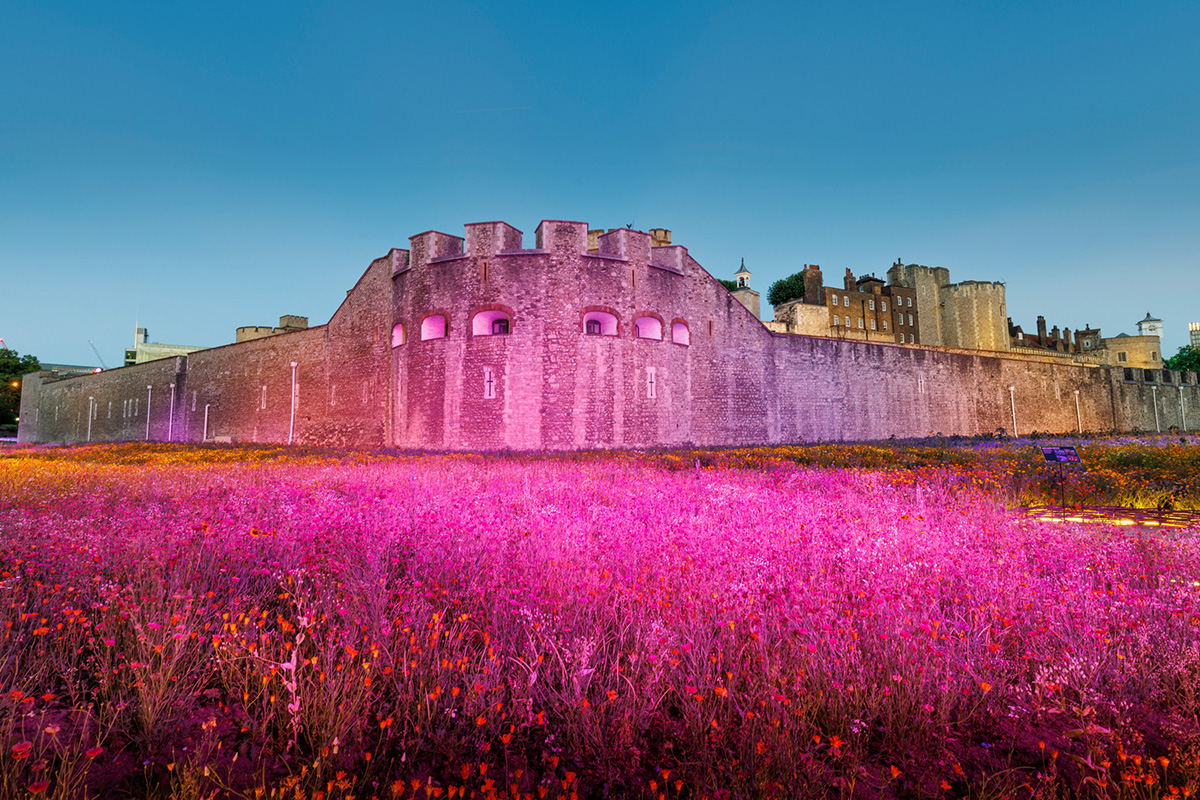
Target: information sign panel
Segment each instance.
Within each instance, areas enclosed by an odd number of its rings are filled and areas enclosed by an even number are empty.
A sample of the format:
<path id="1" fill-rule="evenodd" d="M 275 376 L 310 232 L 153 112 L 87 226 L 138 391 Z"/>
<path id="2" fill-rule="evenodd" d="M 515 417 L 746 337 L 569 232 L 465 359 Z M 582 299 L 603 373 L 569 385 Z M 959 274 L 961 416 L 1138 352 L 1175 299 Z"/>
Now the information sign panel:
<path id="1" fill-rule="evenodd" d="M 1042 446 L 1041 449 L 1046 462 L 1062 464 L 1069 464 L 1082 465 L 1082 460 L 1074 446 Z"/>

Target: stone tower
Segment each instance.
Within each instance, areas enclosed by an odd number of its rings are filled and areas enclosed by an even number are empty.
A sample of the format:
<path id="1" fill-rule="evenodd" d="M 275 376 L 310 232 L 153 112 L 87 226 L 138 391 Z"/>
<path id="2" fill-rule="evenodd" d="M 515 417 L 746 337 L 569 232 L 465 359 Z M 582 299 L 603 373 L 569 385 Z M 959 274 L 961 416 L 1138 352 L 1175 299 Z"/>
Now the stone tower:
<path id="1" fill-rule="evenodd" d="M 760 318 L 760 294 L 749 287 L 749 280 L 751 273 L 746 269 L 743 257 L 739 270 L 734 274 L 737 282 L 737 288 L 731 293 L 753 314 L 756 319 Z"/>

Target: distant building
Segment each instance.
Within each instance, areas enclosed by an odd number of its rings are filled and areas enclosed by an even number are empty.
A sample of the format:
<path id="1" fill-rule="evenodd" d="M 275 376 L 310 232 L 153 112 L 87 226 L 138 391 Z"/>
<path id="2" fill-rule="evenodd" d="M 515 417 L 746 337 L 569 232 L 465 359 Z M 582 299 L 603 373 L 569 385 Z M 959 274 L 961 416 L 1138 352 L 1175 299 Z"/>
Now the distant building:
<path id="1" fill-rule="evenodd" d="M 1161 338 L 1163 330 L 1163 325 L 1162 320 L 1153 317 L 1147 312 L 1146 317 L 1137 323 L 1139 336 L 1156 337 Z"/>
<path id="2" fill-rule="evenodd" d="M 951 284 L 948 269 L 914 264 L 905 265 L 898 260 L 888 271 L 888 284 L 914 290 L 916 307 L 921 320 L 920 341 L 927 345 L 973 350 L 1008 351 L 1010 344 L 1006 323 L 1005 287 L 1003 283 L 988 281 L 969 281 Z"/>
<path id="3" fill-rule="evenodd" d="M 278 326 L 273 328 L 269 326 L 245 326 L 237 328 L 235 343 L 264 338 L 270 336 L 305 330 L 309 327 L 307 316 L 285 315 L 280 317 Z"/>
<path id="4" fill-rule="evenodd" d="M 735 279 L 738 287 L 732 292 L 733 296 L 753 314 L 756 319 L 760 319 L 760 294 L 749 287 L 749 278 L 753 275 L 746 269 L 743 258 L 739 269 L 735 274 Z"/>
<path id="5" fill-rule="evenodd" d="M 775 332 L 867 341 L 912 344 L 923 344 L 919 310 L 916 303 L 916 291 L 912 288 L 888 283 L 872 274 L 856 278 L 851 269 L 846 269 L 842 287 L 824 286 L 820 266 L 805 264 L 803 274 L 805 297 L 774 306 L 774 320 L 765 324 Z"/>
<path id="6" fill-rule="evenodd" d="M 1077 363 L 1104 366 L 1162 369 L 1161 340 L 1162 321 L 1148 315 L 1138 323 L 1139 334 L 1135 337 L 1122 333 L 1110 338 L 1102 338 L 1100 329 L 1090 329 L 1090 324 L 1072 333 L 1071 329 L 1055 326 L 1047 332 L 1045 316 L 1037 316 L 1037 333 L 1026 332 L 1008 318 L 1010 346 L 1013 351 L 1053 356 L 1058 355 Z"/>
<path id="7" fill-rule="evenodd" d="M 125 350 L 124 366 L 130 366 L 169 357 L 188 354 L 205 348 L 201 346 L 178 345 L 154 343 L 148 341 L 148 328 L 138 327 L 135 330 L 135 338 L 133 347 Z"/>
<path id="8" fill-rule="evenodd" d="M 1190 347 L 1200 349 L 1200 322 L 1189 322 Z"/>

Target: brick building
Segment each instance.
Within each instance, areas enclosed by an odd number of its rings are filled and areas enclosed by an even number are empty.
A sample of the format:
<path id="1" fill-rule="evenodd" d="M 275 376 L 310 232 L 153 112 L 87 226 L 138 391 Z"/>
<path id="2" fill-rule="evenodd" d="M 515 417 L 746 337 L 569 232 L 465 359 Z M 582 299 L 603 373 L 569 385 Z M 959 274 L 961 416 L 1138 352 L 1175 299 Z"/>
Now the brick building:
<path id="1" fill-rule="evenodd" d="M 846 270 L 842 287 L 825 286 L 820 266 L 806 264 L 802 273 L 805 287 L 805 297 L 774 306 L 774 320 L 766 325 L 775 332 L 905 344 L 921 344 L 919 311 L 915 305 L 915 290 L 887 283 L 871 274 L 856 278 L 850 269 Z"/>
<path id="2" fill-rule="evenodd" d="M 469 223 L 462 237 L 431 230 L 411 237 L 408 250 L 394 249 L 371 263 L 327 324 L 60 381 L 45 373 L 31 374 L 23 383 L 19 440 L 56 442 L 100 440 L 235 441 L 458 450 L 599 448 L 756 444 L 1006 432 L 1194 428 L 1200 421 L 1200 387 L 1194 372 L 1171 376 L 1173 392 L 1161 391 L 1167 379 L 1075 364 L 1043 355 L 933 348 L 866 337 L 870 321 L 919 330 L 918 340 L 927 339 L 920 285 L 887 295 L 877 279 L 845 281 L 838 295 L 838 316 L 864 319 L 863 339 L 783 335 L 771 332 L 679 244 L 659 244 L 665 237 L 622 228 L 591 236 L 586 223 L 544 219 L 527 249 L 520 231 L 503 222 Z M 819 313 L 832 315 L 834 306 L 826 296 Z M 908 297 L 913 297 L 914 325 L 908 326 Z M 942 322 L 958 325 L 964 317 L 949 315 Z M 900 296 L 906 325 L 898 325 Z"/>
<path id="3" fill-rule="evenodd" d="M 1100 329 L 1090 329 L 1090 324 L 1073 332 L 1068 328 L 1059 329 L 1057 325 L 1048 330 L 1045 316 L 1037 316 L 1036 333 L 1024 331 L 1021 326 L 1013 324 L 1010 317 L 1007 321 L 1010 338 L 1010 346 L 1013 351 L 1066 358 L 1078 363 L 1118 367 L 1131 367 L 1156 370 L 1163 367 L 1160 336 L 1161 320 L 1152 319 L 1148 313 L 1147 318 L 1139 322 L 1139 334 L 1135 336 L 1122 333 L 1110 338 L 1102 338 Z"/>

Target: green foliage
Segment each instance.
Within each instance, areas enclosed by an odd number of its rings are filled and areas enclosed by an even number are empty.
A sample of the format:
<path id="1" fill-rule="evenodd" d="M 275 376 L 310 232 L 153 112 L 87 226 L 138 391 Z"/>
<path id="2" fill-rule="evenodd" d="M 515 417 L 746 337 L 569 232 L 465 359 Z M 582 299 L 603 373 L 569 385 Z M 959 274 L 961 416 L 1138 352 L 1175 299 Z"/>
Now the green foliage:
<path id="1" fill-rule="evenodd" d="M 1188 346 L 1184 346 L 1179 349 L 1176 355 L 1164 361 L 1164 366 L 1168 369 L 1179 371 L 1191 370 L 1192 371 L 1200 371 L 1200 349 Z"/>
<path id="2" fill-rule="evenodd" d="M 21 356 L 14 350 L 0 348 L 0 427 L 9 427 L 14 426 L 19 412 L 20 394 L 20 379 L 24 374 L 42 369 L 37 358 L 31 355 Z"/>
<path id="3" fill-rule="evenodd" d="M 738 288 L 736 281 L 730 280 L 721 279 L 717 279 L 728 291 L 733 292 Z"/>
<path id="4" fill-rule="evenodd" d="M 768 303 L 773 307 L 793 300 L 804 299 L 805 291 L 803 273 L 799 272 L 771 284 L 768 291 Z"/>

